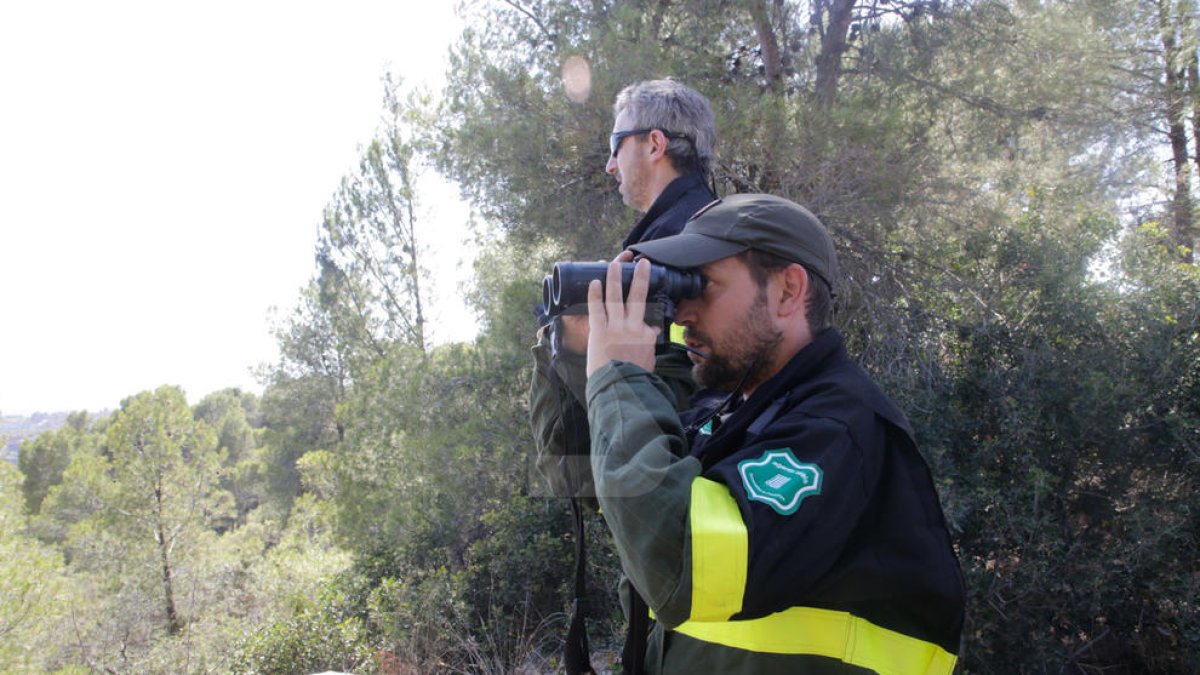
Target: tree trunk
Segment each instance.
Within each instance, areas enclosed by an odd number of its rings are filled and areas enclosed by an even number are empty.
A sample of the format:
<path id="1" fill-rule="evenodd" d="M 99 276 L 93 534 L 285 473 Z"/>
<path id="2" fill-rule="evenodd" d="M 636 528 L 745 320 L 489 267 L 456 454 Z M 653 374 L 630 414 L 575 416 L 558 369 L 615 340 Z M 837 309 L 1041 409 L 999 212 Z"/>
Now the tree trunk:
<path id="1" fill-rule="evenodd" d="M 425 332 L 425 319 L 423 311 L 418 247 L 415 221 L 416 217 L 413 200 L 414 191 L 409 179 L 407 168 L 401 173 L 404 184 L 405 204 L 407 215 L 406 235 L 409 242 L 409 258 L 406 268 L 409 275 L 408 284 L 409 284 L 414 315 L 412 323 L 414 341 L 420 349 L 423 356 L 427 358 L 428 354 Z"/>
<path id="2" fill-rule="evenodd" d="M 761 55 L 764 66 L 764 72 L 767 88 L 774 92 L 780 91 L 782 85 L 783 73 L 782 58 L 778 42 L 771 24 L 766 0 L 751 0 L 749 7 L 751 15 L 760 45 Z"/>
<path id="3" fill-rule="evenodd" d="M 660 40 L 663 38 L 662 33 L 662 26 L 664 18 L 670 10 L 671 0 L 660 0 L 651 17 L 651 35 L 656 40 Z"/>
<path id="4" fill-rule="evenodd" d="M 1194 152 L 1192 157 L 1197 171 L 1200 176 L 1200 45 L 1185 42 L 1181 50 L 1186 56 L 1187 65 L 1186 70 L 1187 102 L 1191 106 L 1192 118 L 1192 145 Z M 1185 0 L 1181 5 L 1181 14 L 1184 18 L 1183 35 L 1189 36 L 1194 35 L 1196 25 L 1193 17 L 1194 5 L 1191 0 Z M 1200 231 L 1193 222 L 1191 237 L 1192 263 L 1200 266 Z"/>
<path id="5" fill-rule="evenodd" d="M 173 592 L 173 577 L 169 554 L 169 543 L 167 539 L 162 517 L 163 501 L 162 490 L 160 486 L 156 491 L 156 508 L 158 512 L 156 520 L 156 530 L 155 535 L 159 547 L 161 562 L 161 572 L 164 595 L 168 634 L 173 636 L 179 634 L 181 627 Z"/>
<path id="6" fill-rule="evenodd" d="M 1191 60 L 1184 60 L 1178 41 L 1176 21 L 1171 13 L 1170 0 L 1158 0 L 1158 16 L 1162 42 L 1165 71 L 1165 98 L 1167 117 L 1168 135 L 1172 152 L 1172 165 L 1174 176 L 1174 193 L 1172 202 L 1173 236 L 1175 245 L 1190 247 L 1194 246 L 1192 202 L 1190 192 L 1190 162 L 1185 120 L 1185 112 L 1188 93 L 1185 89 L 1186 81 L 1186 64 Z"/>
<path id="7" fill-rule="evenodd" d="M 815 94 L 818 105 L 822 108 L 827 108 L 833 104 L 836 99 L 836 92 L 840 76 L 842 56 L 848 48 L 847 38 L 852 20 L 856 0 L 817 0 L 814 4 L 814 14 L 813 21 L 821 32 L 821 48 L 816 60 L 817 73 L 815 88 Z M 828 22 L 823 24 L 821 15 L 828 11 Z"/>

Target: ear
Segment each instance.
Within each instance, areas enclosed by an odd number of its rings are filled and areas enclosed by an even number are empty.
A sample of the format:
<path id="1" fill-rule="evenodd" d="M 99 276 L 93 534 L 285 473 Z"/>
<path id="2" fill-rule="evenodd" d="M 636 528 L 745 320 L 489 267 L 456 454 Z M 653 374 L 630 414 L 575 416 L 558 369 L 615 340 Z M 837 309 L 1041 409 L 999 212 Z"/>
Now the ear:
<path id="1" fill-rule="evenodd" d="M 808 274 L 804 267 L 796 263 L 793 263 L 776 274 L 774 281 L 776 285 L 776 292 L 778 299 L 778 308 L 777 313 L 782 317 L 790 317 L 796 315 L 805 316 L 806 312 L 809 278 Z"/>
<path id="2" fill-rule="evenodd" d="M 661 130 L 655 129 L 650 132 L 648 136 L 651 159 L 665 158 L 668 146 L 670 141 Z"/>

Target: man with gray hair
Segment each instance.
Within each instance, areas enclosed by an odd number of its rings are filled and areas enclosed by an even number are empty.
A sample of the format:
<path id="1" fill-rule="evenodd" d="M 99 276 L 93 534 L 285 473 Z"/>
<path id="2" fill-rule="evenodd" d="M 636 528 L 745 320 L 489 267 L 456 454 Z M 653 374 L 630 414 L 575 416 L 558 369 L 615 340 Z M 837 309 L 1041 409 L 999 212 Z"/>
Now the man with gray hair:
<path id="1" fill-rule="evenodd" d="M 707 183 L 712 171 L 716 133 L 711 106 L 705 96 L 671 79 L 638 82 L 625 88 L 616 97 L 606 172 L 615 178 L 625 204 L 644 214 L 622 243 L 621 248 L 678 234 L 690 217 L 717 198 Z M 535 367 L 531 385 L 530 417 L 537 448 L 537 467 L 549 484 L 552 494 L 571 497 L 576 539 L 576 602 L 583 607 L 583 503 L 594 510 L 596 503 L 588 458 L 590 441 L 584 399 L 588 320 L 587 315 L 561 316 L 560 350 L 551 346 L 557 341 L 547 330 L 539 331 L 537 344 L 533 348 Z M 657 357 L 656 373 L 668 383 L 676 410 L 689 409 L 695 389 L 690 372 L 692 365 L 681 349 L 665 349 Z M 588 659 L 588 650 L 582 610 L 572 612 L 564 663 L 569 674 L 593 672 Z M 681 343 L 681 329 L 672 337 Z M 638 657 L 623 660 L 641 663 Z M 632 666 L 624 672 L 638 673 Z"/>
<path id="2" fill-rule="evenodd" d="M 623 248 L 680 233 L 690 217 L 717 198 L 707 184 L 715 159 L 716 129 L 710 103 L 702 94 L 672 79 L 642 81 L 628 86 L 617 95 L 614 105 L 615 117 L 606 172 L 614 176 L 625 204 L 644 214 L 622 243 Z M 535 369 L 531 390 L 531 421 L 537 446 L 537 465 L 556 496 L 594 497 L 587 460 L 588 430 L 582 403 L 585 383 L 584 367 L 588 331 L 586 314 L 562 316 L 560 348 L 556 355 L 549 332 L 540 330 L 534 350 Z M 670 383 L 678 410 L 686 410 L 693 404 L 694 384 L 690 375 L 691 365 L 681 349 L 663 351 L 656 371 Z M 682 330 L 677 327 L 670 338 L 682 344 Z"/>
<path id="3" fill-rule="evenodd" d="M 716 197 L 706 182 L 712 171 L 716 138 L 715 125 L 709 101 L 700 93 L 673 80 L 665 79 L 639 82 L 628 86 L 618 94 L 614 106 L 615 117 L 606 172 L 614 176 L 625 204 L 644 214 L 622 244 L 622 249 L 637 243 L 677 234 L 689 217 Z"/>

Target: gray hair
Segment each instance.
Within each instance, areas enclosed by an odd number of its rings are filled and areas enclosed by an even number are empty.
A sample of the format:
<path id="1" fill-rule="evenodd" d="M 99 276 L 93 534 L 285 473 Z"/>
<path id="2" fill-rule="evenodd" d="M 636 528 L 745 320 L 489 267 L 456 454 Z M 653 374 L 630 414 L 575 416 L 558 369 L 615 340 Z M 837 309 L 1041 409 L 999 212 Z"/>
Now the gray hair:
<path id="1" fill-rule="evenodd" d="M 617 95 L 614 105 L 614 116 L 627 112 L 634 129 L 656 129 L 686 136 L 669 140 L 666 153 L 675 168 L 681 171 L 696 170 L 706 175 L 710 174 L 715 160 L 716 129 L 710 103 L 702 94 L 674 80 L 664 79 L 638 82 L 625 88 Z"/>

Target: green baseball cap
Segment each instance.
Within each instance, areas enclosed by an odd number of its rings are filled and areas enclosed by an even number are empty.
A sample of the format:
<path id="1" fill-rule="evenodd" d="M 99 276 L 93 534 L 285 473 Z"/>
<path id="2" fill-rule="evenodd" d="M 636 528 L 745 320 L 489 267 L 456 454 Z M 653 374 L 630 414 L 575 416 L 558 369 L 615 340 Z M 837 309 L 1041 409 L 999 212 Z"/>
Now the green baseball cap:
<path id="1" fill-rule="evenodd" d="M 630 249 L 658 263 L 680 268 L 695 268 L 752 249 L 763 251 L 800 264 L 824 280 L 832 288 L 838 273 L 836 253 L 827 229 L 809 210 L 789 200 L 768 194 L 736 194 L 715 201 L 704 207 L 688 221 L 680 234 L 632 245 Z"/>

